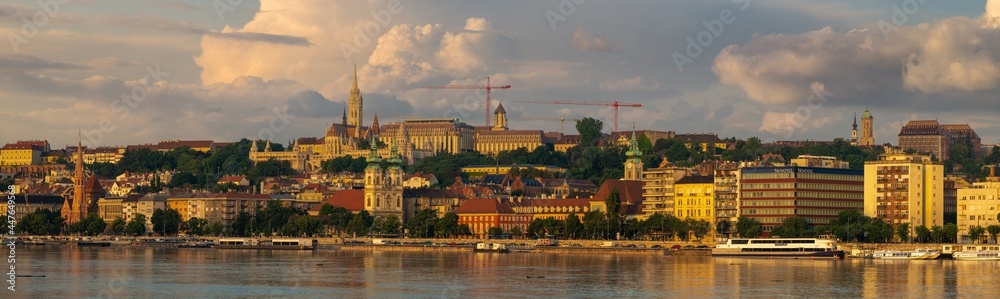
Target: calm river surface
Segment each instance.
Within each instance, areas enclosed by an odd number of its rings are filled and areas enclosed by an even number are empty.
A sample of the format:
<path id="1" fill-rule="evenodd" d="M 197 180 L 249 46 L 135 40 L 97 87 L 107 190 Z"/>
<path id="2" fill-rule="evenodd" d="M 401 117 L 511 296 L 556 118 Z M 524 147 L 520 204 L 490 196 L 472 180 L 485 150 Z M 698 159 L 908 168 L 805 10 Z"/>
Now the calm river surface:
<path id="1" fill-rule="evenodd" d="M 127 247 L 95 248 L 20 246 L 16 265 L 19 275 L 45 275 L 37 278 L 23 277 L 16 279 L 16 293 L 5 291 L 2 298 L 63 298 L 96 297 L 153 298 L 258 298 L 283 297 L 306 298 L 565 298 L 677 298 L 739 297 L 838 298 L 996 298 L 1000 292 L 1000 262 L 951 261 L 779 260 L 643 255 L 514 253 L 498 254 L 463 252 L 269 251 Z"/>

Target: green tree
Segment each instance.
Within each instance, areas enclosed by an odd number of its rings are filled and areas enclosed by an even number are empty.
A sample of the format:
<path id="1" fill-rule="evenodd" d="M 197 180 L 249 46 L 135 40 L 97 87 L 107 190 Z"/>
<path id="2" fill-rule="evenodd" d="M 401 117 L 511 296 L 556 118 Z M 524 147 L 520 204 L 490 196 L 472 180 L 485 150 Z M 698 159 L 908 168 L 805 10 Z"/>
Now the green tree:
<path id="1" fill-rule="evenodd" d="M 437 220 L 435 224 L 435 235 L 438 237 L 455 237 L 460 233 L 459 229 L 459 225 L 458 221 L 459 219 L 458 215 L 453 212 L 448 212 L 442 217 Z"/>
<path id="2" fill-rule="evenodd" d="M 186 221 L 181 224 L 181 230 L 185 231 L 189 235 L 193 235 L 200 236 L 206 234 L 206 230 L 209 224 L 208 219 L 193 217 Z"/>
<path id="3" fill-rule="evenodd" d="M 134 218 L 126 224 L 126 234 L 132 236 L 138 236 L 143 235 L 147 232 L 146 223 L 146 218 L 144 214 L 136 214 Z"/>
<path id="4" fill-rule="evenodd" d="M 110 230 L 113 235 L 121 235 L 125 234 L 127 227 L 127 222 L 121 217 L 117 217 L 112 223 L 110 227 Z"/>
<path id="5" fill-rule="evenodd" d="M 602 239 L 607 226 L 606 214 L 599 211 L 591 211 L 585 213 L 583 218 L 584 234 L 582 238 L 589 239 Z"/>
<path id="6" fill-rule="evenodd" d="M 87 216 L 88 217 L 78 222 L 72 224 L 68 227 L 67 231 L 71 233 L 90 236 L 94 236 L 103 234 L 107 227 L 106 223 L 96 214 L 92 213 Z"/>
<path id="7" fill-rule="evenodd" d="M 759 236 L 763 233 L 763 229 L 761 224 L 758 220 L 751 218 L 741 216 L 738 219 L 736 224 L 737 232 L 741 237 L 746 238 L 755 238 Z"/>
<path id="8" fill-rule="evenodd" d="M 193 174 L 189 172 L 178 172 L 172 176 L 168 186 L 172 188 L 185 187 L 189 187 L 198 184 L 198 178 Z"/>
<path id="9" fill-rule="evenodd" d="M 154 232 L 164 236 L 177 234 L 180 228 L 181 222 L 181 216 L 175 209 L 168 209 L 165 211 L 161 209 L 155 209 L 151 217 L 151 220 Z"/>
<path id="10" fill-rule="evenodd" d="M 930 241 L 932 235 L 930 230 L 924 225 L 920 225 L 920 226 L 915 227 L 915 230 L 917 237 L 916 241 L 922 243 L 926 243 Z"/>
<path id="11" fill-rule="evenodd" d="M 986 228 L 985 228 L 981 226 L 976 225 L 974 226 L 969 227 L 968 232 L 969 237 L 970 237 L 974 244 L 980 242 L 982 238 L 986 233 Z"/>
<path id="12" fill-rule="evenodd" d="M 401 226 L 402 226 L 401 221 L 397 216 L 392 215 L 390 216 L 380 217 L 376 218 L 372 226 L 372 230 L 374 233 L 388 235 L 399 235 Z"/>
<path id="13" fill-rule="evenodd" d="M 691 220 L 688 225 L 690 229 L 693 233 L 695 237 L 700 240 L 704 237 L 711 231 L 712 225 L 711 223 L 705 220 L 700 220 L 688 219 Z"/>
<path id="14" fill-rule="evenodd" d="M 493 237 L 494 236 L 499 236 L 503 234 L 503 230 L 501 228 L 497 227 L 490 227 L 488 231 L 489 236 Z"/>
<path id="15" fill-rule="evenodd" d="M 318 218 L 307 215 L 299 215 L 292 221 L 288 222 L 283 230 L 283 234 L 290 236 L 304 235 L 311 237 L 319 233 L 322 226 L 322 222 Z"/>
<path id="16" fill-rule="evenodd" d="M 780 226 L 773 228 L 771 234 L 779 236 L 783 238 L 796 238 L 812 236 L 811 226 L 806 219 L 798 216 L 784 218 Z"/>
<path id="17" fill-rule="evenodd" d="M 366 211 L 362 211 L 359 213 L 354 215 L 347 225 L 346 232 L 355 236 L 363 236 L 367 235 L 369 229 L 374 221 L 374 217 L 373 217 Z"/>
<path id="18" fill-rule="evenodd" d="M 958 226 L 953 223 L 946 223 L 942 228 L 943 237 L 940 242 L 957 243 L 958 239 Z"/>
<path id="19" fill-rule="evenodd" d="M 986 229 L 990 236 L 993 240 L 995 245 L 997 242 L 997 236 L 1000 235 L 1000 225 L 990 225 L 986 227 Z"/>
<path id="20" fill-rule="evenodd" d="M 343 232 L 346 228 L 349 221 L 353 218 L 353 214 L 345 208 L 341 207 L 335 207 L 329 204 L 324 204 L 321 208 L 319 215 L 322 216 L 328 216 L 328 220 L 326 224 L 330 226 L 335 229 L 338 233 Z"/>
<path id="21" fill-rule="evenodd" d="M 423 209 L 415 215 L 407 222 L 406 227 L 409 231 L 410 235 L 419 238 L 433 238 L 438 220 L 436 211 L 431 209 Z"/>
<path id="22" fill-rule="evenodd" d="M 576 128 L 580 135 L 580 145 L 585 147 L 595 145 L 602 135 L 603 125 L 603 121 L 596 119 L 587 117 L 576 122 Z"/>
<path id="23" fill-rule="evenodd" d="M 901 223 L 903 224 L 899 224 L 896 228 L 896 234 L 900 241 L 904 243 L 908 243 L 910 240 L 910 225 L 907 223 Z"/>
<path id="24" fill-rule="evenodd" d="M 223 232 L 224 228 L 221 222 L 217 221 L 209 225 L 205 230 L 206 234 L 213 236 L 220 236 Z"/>
<path id="25" fill-rule="evenodd" d="M 732 224 L 730 220 L 726 219 L 723 219 L 716 223 L 716 232 L 724 236 L 729 234 L 730 229 L 732 228 Z"/>
<path id="26" fill-rule="evenodd" d="M 605 199 L 607 223 L 608 225 L 606 234 L 606 238 L 614 238 L 620 230 L 622 217 L 621 216 L 621 200 L 619 190 L 613 186 L 608 196 Z"/>
<path id="27" fill-rule="evenodd" d="M 584 230 L 584 226 L 579 217 L 574 213 L 570 213 L 567 217 L 564 222 L 564 238 L 569 239 L 576 239 L 582 237 Z"/>
<path id="28" fill-rule="evenodd" d="M 16 223 L 15 228 L 15 232 L 24 233 L 31 235 L 55 235 L 59 234 L 63 227 L 65 222 L 59 211 L 53 211 L 46 209 L 36 209 L 35 211 L 22 216 L 21 220 Z"/>

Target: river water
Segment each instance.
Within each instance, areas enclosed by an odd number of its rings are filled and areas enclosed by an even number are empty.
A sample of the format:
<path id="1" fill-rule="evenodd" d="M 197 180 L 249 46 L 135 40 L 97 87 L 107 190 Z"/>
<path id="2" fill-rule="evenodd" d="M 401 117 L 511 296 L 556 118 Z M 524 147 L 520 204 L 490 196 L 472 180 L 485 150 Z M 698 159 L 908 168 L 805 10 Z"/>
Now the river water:
<path id="1" fill-rule="evenodd" d="M 995 298 L 1000 292 L 1000 262 L 938 260 L 930 261 L 826 260 L 780 260 L 647 255 L 514 253 L 504 254 L 462 252 L 334 251 L 267 251 L 131 247 L 79 248 L 71 246 L 22 246 L 17 248 L 16 274 L 46 277 L 21 277 L 16 280 L 16 292 L 4 291 L 2 298 L 68 298 L 91 297 L 154 298 L 261 298 L 282 297 L 305 298 L 607 298 L 734 298 L 738 297 L 759 298 Z"/>

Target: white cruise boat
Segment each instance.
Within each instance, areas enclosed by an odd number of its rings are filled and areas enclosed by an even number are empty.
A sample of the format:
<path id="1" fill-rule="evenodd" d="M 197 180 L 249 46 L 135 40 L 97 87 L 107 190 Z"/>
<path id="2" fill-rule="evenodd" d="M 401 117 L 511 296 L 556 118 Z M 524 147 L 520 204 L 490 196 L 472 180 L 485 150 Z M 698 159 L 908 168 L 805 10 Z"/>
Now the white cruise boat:
<path id="1" fill-rule="evenodd" d="M 845 257 L 845 251 L 837 249 L 835 240 L 808 238 L 768 238 L 754 239 L 737 238 L 735 239 L 729 239 L 726 243 L 718 244 L 712 251 L 712 256 L 721 257 L 748 257 L 771 258 L 811 258 L 820 257 L 841 259 Z"/>
<path id="2" fill-rule="evenodd" d="M 1000 251 L 994 250 L 974 250 L 972 251 L 967 251 L 957 252 L 952 255 L 955 260 L 967 260 L 990 261 L 1000 261 Z"/>
<path id="3" fill-rule="evenodd" d="M 939 250 L 929 249 L 919 249 L 911 251 L 887 250 L 876 251 L 872 256 L 873 259 L 898 260 L 930 260 L 935 259 L 940 256 L 941 252 Z"/>

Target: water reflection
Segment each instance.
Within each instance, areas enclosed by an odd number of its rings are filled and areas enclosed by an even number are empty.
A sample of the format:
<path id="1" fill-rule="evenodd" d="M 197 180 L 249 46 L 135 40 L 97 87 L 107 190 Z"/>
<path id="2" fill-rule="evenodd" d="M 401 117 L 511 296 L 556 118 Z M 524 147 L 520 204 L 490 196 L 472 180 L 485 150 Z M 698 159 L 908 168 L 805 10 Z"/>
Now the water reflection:
<path id="1" fill-rule="evenodd" d="M 516 253 L 500 254 L 462 252 L 328 251 L 268 251 L 123 247 L 97 248 L 51 247 L 21 247 L 17 266 L 21 275 L 47 275 L 43 278 L 19 278 L 18 288 L 28 294 L 49 297 L 89 297 L 107 295 L 119 297 L 249 297 L 446 298 L 549 297 L 601 298 L 714 297 L 799 297 L 832 298 L 994 297 L 1000 290 L 995 279 L 1000 272 L 1000 262 L 950 261 L 808 260 L 784 260 L 634 255 Z"/>

